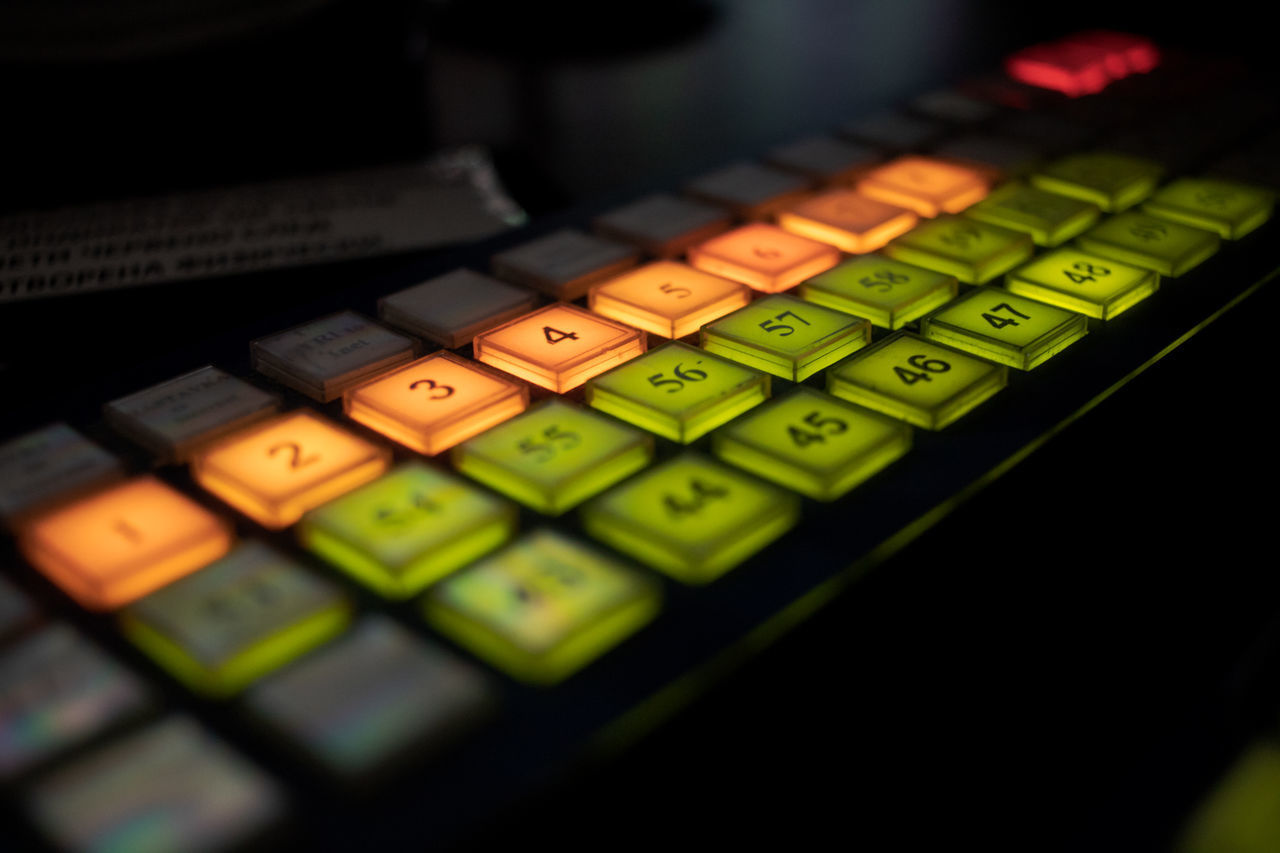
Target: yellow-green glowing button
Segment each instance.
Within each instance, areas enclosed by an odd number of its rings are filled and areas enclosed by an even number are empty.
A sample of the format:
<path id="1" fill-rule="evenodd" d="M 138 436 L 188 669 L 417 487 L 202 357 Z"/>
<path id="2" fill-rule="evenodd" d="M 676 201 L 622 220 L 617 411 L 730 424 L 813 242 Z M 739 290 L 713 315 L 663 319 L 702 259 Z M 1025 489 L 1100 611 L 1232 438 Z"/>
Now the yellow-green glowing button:
<path id="1" fill-rule="evenodd" d="M 895 259 L 956 277 L 962 282 L 982 284 L 1007 271 L 1031 256 L 1035 246 L 1029 235 L 958 216 L 951 216 L 924 223 L 888 244 L 883 252 Z"/>
<path id="2" fill-rule="evenodd" d="M 301 544 L 386 598 L 399 599 L 409 597 L 432 583 L 502 545 L 516 531 L 516 507 L 455 476 L 421 463 L 408 463 L 377 480 L 306 514 L 297 530 Z"/>
<path id="3" fill-rule="evenodd" d="M 1067 156 L 1046 166 L 1031 176 L 1031 183 L 1041 189 L 1095 204 L 1104 211 L 1115 212 L 1126 210 L 1151 195 L 1164 171 L 1159 164 L 1136 157 L 1106 152 L 1092 152 Z"/>
<path id="4" fill-rule="evenodd" d="M 912 436 L 911 427 L 849 404 L 814 389 L 803 387 L 771 402 L 714 434 L 714 452 L 723 460 L 813 498 L 824 501 L 836 499 L 910 450 Z"/>
<path id="5" fill-rule="evenodd" d="M 1184 225 L 1137 211 L 1131 211 L 1109 218 L 1076 240 L 1076 244 L 1086 251 L 1158 272 L 1165 276 L 1176 277 L 1185 273 L 1216 253 L 1220 245 L 1220 238 L 1212 232 Z"/>
<path id="6" fill-rule="evenodd" d="M 863 318 L 880 327 L 894 329 L 914 320 L 954 298 L 958 290 L 958 284 L 955 277 L 908 264 L 876 254 L 869 254 L 854 258 L 801 284 L 798 293 L 805 300 Z"/>
<path id="7" fill-rule="evenodd" d="M 424 603 L 428 621 L 446 635 L 521 680 L 544 684 L 558 682 L 610 649 L 651 619 L 660 607 L 660 590 L 655 582 L 576 541 L 553 531 L 535 531 L 507 548 L 454 575 L 432 589 Z"/>
<path id="8" fill-rule="evenodd" d="M 342 631 L 350 620 L 350 606 L 341 591 L 314 575 L 288 557 L 261 543 L 246 541 L 222 559 L 130 605 L 119 616 L 123 633 L 150 657 L 193 690 L 211 696 L 228 696 Z"/>
<path id="9" fill-rule="evenodd" d="M 708 351 L 786 379 L 800 381 L 864 347 L 870 341 L 870 325 L 864 320 L 784 294 L 774 294 L 758 300 L 701 329 L 701 345 Z"/>
<path id="10" fill-rule="evenodd" d="M 1280 809 L 1275 808 L 1280 799 L 1280 747 L 1271 738 L 1262 738 L 1249 745 L 1198 806 L 1184 827 L 1173 850 L 1177 853 L 1273 853 L 1280 848 Z"/>
<path id="11" fill-rule="evenodd" d="M 654 449 L 651 435 L 554 398 L 452 449 L 453 464 L 462 472 L 540 512 L 556 516 L 649 464 Z"/>
<path id="12" fill-rule="evenodd" d="M 1095 223 L 1101 214 L 1100 208 L 1093 203 L 1050 192 L 1018 182 L 1003 186 L 963 213 L 967 217 L 1030 235 L 1037 245 L 1048 247 L 1057 246 L 1081 233 Z"/>
<path id="13" fill-rule="evenodd" d="M 980 287 L 921 321 L 921 333 L 924 337 L 995 362 L 1023 370 L 1030 370 L 1087 334 L 1087 319 L 1084 315 L 1063 310 L 991 287 Z"/>
<path id="14" fill-rule="evenodd" d="M 831 394 L 927 429 L 941 429 L 973 409 L 1007 385 L 1008 366 L 995 364 L 901 331 L 870 347 L 828 373 L 828 389 Z"/>
<path id="15" fill-rule="evenodd" d="M 581 515 L 588 534 L 687 584 L 708 583 L 761 549 L 796 524 L 800 505 L 795 496 L 711 460 L 688 452 L 615 488 L 585 506 Z"/>
<path id="16" fill-rule="evenodd" d="M 586 402 L 595 408 L 677 442 L 688 443 L 766 400 L 770 392 L 769 376 L 712 355 L 704 350 L 673 341 L 588 382 L 585 393 Z"/>
<path id="17" fill-rule="evenodd" d="M 1159 273 L 1089 254 L 1074 248 L 1064 247 L 1048 253 L 1006 275 L 1006 290 L 1045 303 L 1104 320 L 1114 317 L 1156 292 L 1159 285 Z"/>
<path id="18" fill-rule="evenodd" d="M 1217 233 L 1221 238 L 1235 240 L 1251 232 L 1270 218 L 1274 202 L 1274 194 L 1262 189 L 1224 180 L 1203 178 L 1181 178 L 1160 189 L 1143 206 L 1143 210 L 1159 217 Z"/>

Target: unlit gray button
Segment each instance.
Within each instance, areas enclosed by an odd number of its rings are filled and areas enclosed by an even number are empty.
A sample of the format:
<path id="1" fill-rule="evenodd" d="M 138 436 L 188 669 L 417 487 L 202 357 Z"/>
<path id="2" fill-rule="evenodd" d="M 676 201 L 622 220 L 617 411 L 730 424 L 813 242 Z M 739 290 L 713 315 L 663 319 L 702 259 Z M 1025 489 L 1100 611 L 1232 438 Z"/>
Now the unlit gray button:
<path id="1" fill-rule="evenodd" d="M 539 298 L 530 291 L 466 269 L 458 269 L 385 297 L 379 301 L 379 316 L 384 322 L 450 349 L 469 345 L 476 335 L 503 322 L 533 310 Z"/>

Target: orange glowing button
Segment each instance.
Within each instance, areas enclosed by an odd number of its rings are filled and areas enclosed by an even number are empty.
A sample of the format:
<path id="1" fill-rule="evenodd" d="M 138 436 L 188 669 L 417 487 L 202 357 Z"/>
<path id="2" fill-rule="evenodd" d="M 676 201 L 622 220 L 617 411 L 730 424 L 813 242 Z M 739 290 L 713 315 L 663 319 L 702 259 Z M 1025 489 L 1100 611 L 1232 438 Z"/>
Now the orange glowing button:
<path id="1" fill-rule="evenodd" d="M 342 429 L 309 410 L 298 410 L 242 431 L 198 453 L 192 460 L 192 475 L 205 488 L 269 528 L 281 528 L 298 520 L 304 512 L 379 476 L 388 466 L 391 453 Z"/>
<path id="2" fill-rule="evenodd" d="M 20 531 L 20 547 L 32 564 L 88 610 L 111 610 L 133 601 L 220 558 L 230 549 L 234 537 L 228 523 L 151 475 L 135 478 L 31 519 Z"/>
<path id="3" fill-rule="evenodd" d="M 857 184 L 858 191 L 877 200 L 909 209 L 925 217 L 934 217 L 942 213 L 956 213 L 984 198 L 989 190 L 987 182 L 978 171 L 934 158 L 908 155 L 896 159 L 867 173 Z"/>
<path id="4" fill-rule="evenodd" d="M 473 342 L 476 359 L 561 394 L 580 385 L 592 377 L 643 353 L 646 347 L 645 333 L 565 303 L 557 303 L 523 316 L 477 336 Z"/>
<path id="5" fill-rule="evenodd" d="M 447 351 L 440 351 L 345 393 L 344 410 L 349 417 L 420 453 L 434 455 L 523 411 L 528 406 L 528 387 Z"/>
<path id="6" fill-rule="evenodd" d="M 773 225 L 758 223 L 744 226 L 714 238 L 689 250 L 688 257 L 690 265 L 709 273 L 742 282 L 757 290 L 770 293 L 783 291 L 836 265 L 842 256 L 834 246 L 796 235 Z"/>
<path id="7" fill-rule="evenodd" d="M 742 284 L 696 270 L 684 264 L 671 261 L 658 261 L 594 287 L 590 293 L 590 306 L 593 311 L 651 333 L 675 339 L 696 332 L 702 326 L 750 302 L 750 290 Z"/>
<path id="8" fill-rule="evenodd" d="M 777 214 L 778 224 L 788 231 L 833 245 L 846 253 L 859 254 L 873 251 L 914 227 L 918 220 L 917 213 L 870 198 L 851 190 L 838 190 L 814 196 Z"/>
<path id="9" fill-rule="evenodd" d="M 1006 59 L 1005 66 L 1007 74 L 1020 82 L 1033 86 L 1055 90 L 1072 97 L 1095 93 L 1106 87 L 1112 80 L 1107 51 L 1094 46 L 1077 43 L 1058 43 L 1034 45 L 1017 52 Z"/>

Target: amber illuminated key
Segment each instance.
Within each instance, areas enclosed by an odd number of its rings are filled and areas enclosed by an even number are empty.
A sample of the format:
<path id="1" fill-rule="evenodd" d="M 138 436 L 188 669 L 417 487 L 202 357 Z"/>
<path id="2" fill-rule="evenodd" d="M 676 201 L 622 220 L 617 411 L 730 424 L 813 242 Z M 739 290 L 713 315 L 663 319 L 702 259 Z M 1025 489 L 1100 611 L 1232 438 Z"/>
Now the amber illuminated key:
<path id="1" fill-rule="evenodd" d="M 857 183 L 857 189 L 863 194 L 887 203 L 910 209 L 925 217 L 934 217 L 942 213 L 956 213 L 985 197 L 988 191 L 988 184 L 977 171 L 936 159 L 916 156 L 903 156 L 869 172 Z"/>
<path id="2" fill-rule="evenodd" d="M 835 265 L 840 259 L 840 252 L 833 246 L 796 235 L 772 225 L 757 223 L 741 227 L 690 249 L 688 253 L 689 264 L 710 273 L 742 282 L 757 290 L 770 293 L 783 291 Z"/>
<path id="3" fill-rule="evenodd" d="M 115 609 L 204 566 L 228 552 L 234 535 L 226 522 L 167 485 L 150 476 L 144 475 L 30 519 L 20 531 L 19 545 L 31 563 L 86 608 L 94 610 Z"/>
<path id="4" fill-rule="evenodd" d="M 557 303 L 536 311 L 477 336 L 474 342 L 475 357 L 479 360 L 553 391 L 562 393 L 580 385 L 590 378 L 645 351 L 646 339 L 642 332 L 565 303 Z"/>
<path id="5" fill-rule="evenodd" d="M 297 521 L 304 512 L 379 476 L 389 465 L 390 453 L 340 428 L 309 410 L 298 410 L 236 434 L 198 453 L 192 460 L 192 475 L 202 486 L 267 527 L 280 528 Z"/>
<path id="6" fill-rule="evenodd" d="M 658 261 L 594 287 L 590 293 L 590 308 L 595 312 L 658 335 L 676 339 L 695 332 L 702 326 L 750 302 L 750 290 L 742 284 L 696 270 L 684 264 L 671 261 Z"/>
<path id="7" fill-rule="evenodd" d="M 777 214 L 778 224 L 788 231 L 833 245 L 845 252 L 859 254 L 873 251 L 914 227 L 919 218 L 914 212 L 870 198 L 852 190 L 837 190 L 811 197 Z"/>
<path id="8" fill-rule="evenodd" d="M 344 394 L 344 410 L 349 417 L 419 452 L 434 455 L 523 411 L 528 403 L 528 387 L 445 350 L 417 361 Z"/>

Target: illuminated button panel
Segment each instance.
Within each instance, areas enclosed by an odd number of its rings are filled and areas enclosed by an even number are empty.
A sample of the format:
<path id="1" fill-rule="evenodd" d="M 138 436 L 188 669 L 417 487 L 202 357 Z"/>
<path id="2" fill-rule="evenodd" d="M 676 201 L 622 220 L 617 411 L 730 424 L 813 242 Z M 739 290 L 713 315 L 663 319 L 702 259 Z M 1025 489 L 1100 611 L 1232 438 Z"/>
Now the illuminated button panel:
<path id="1" fill-rule="evenodd" d="M 1029 371 L 1087 334 L 1087 319 L 1084 315 L 1070 312 L 990 287 L 980 287 L 921 321 L 921 333 L 923 337 L 994 362 Z"/>
<path id="2" fill-rule="evenodd" d="M 750 290 L 740 283 L 696 270 L 684 264 L 672 261 L 658 261 L 591 288 L 589 305 L 592 311 L 644 331 L 670 338 L 676 338 L 696 333 L 701 326 L 750 302 Z"/>
<path id="3" fill-rule="evenodd" d="M 528 405 L 528 387 L 448 351 L 441 351 L 411 363 L 347 392 L 344 396 L 344 410 L 349 417 L 412 449 L 428 455 L 437 454 L 523 411 Z"/>
<path id="4" fill-rule="evenodd" d="M 835 500 L 910 450 L 912 435 L 910 427 L 843 402 L 811 388 L 801 387 L 759 408 L 715 433 L 714 453 L 724 461 L 817 500 Z"/>
<path id="5" fill-rule="evenodd" d="M 436 586 L 426 598 L 426 617 L 435 628 L 520 680 L 554 684 L 612 648 L 653 618 L 660 605 L 660 590 L 650 579 L 587 546 L 555 532 L 539 530 Z"/>
<path id="6" fill-rule="evenodd" d="M 597 375 L 644 352 L 647 340 L 642 332 L 566 303 L 558 303 L 531 313 L 477 336 L 474 343 L 476 359 L 543 387 L 562 394 Z"/>
<path id="7" fill-rule="evenodd" d="M 1161 188 L 1143 204 L 1143 210 L 1147 213 L 1182 224 L 1213 232 L 1223 239 L 1236 240 L 1250 233 L 1270 218 L 1274 203 L 1274 194 L 1258 188 L 1218 179 L 1200 178 L 1181 178 Z"/>
<path id="8" fill-rule="evenodd" d="M 140 476 L 27 520 L 20 531 L 18 544 L 31 563 L 84 607 L 93 610 L 112 610 L 147 594 L 221 557 L 232 546 L 233 534 L 228 524 L 189 498 L 151 476 Z"/>
<path id="9" fill-rule="evenodd" d="M 1115 212 L 1126 210 L 1150 196 L 1164 173 L 1163 167 L 1153 162 L 1132 156 L 1108 152 L 1090 152 L 1070 155 L 1047 165 L 1031 175 L 1030 180 L 1033 185 L 1044 190 L 1095 204 L 1104 211 Z"/>
<path id="10" fill-rule="evenodd" d="M 944 213 L 957 213 L 985 197 L 988 191 L 988 184 L 977 171 L 938 159 L 909 155 L 896 159 L 871 170 L 858 181 L 857 190 L 864 195 L 886 203 L 911 210 L 923 217 L 932 218 Z"/>
<path id="11" fill-rule="evenodd" d="M 345 311 L 254 341 L 251 345 L 252 363 L 257 371 L 318 401 L 326 402 L 339 398 L 345 390 L 386 369 L 413 359 L 416 344 L 410 339 L 386 329 L 353 312 Z"/>
<path id="12" fill-rule="evenodd" d="M 104 407 L 105 418 L 116 430 L 129 437 L 164 461 L 186 461 L 196 447 L 275 413 L 280 405 L 276 396 L 211 366 L 207 366 L 110 403 Z"/>
<path id="13" fill-rule="evenodd" d="M 454 349 L 470 344 L 475 335 L 534 309 L 539 298 L 530 291 L 466 269 L 458 269 L 382 298 L 378 302 L 379 316 L 384 322 L 448 349 Z"/>
<path id="14" fill-rule="evenodd" d="M 962 282 L 980 284 L 989 281 L 1029 258 L 1035 249 L 1031 238 L 1027 235 L 963 217 L 944 217 L 923 224 L 886 246 L 884 252 L 889 257 L 955 277 Z"/>
<path id="15" fill-rule="evenodd" d="M 651 435 L 555 398 L 532 408 L 527 412 L 453 449 L 452 460 L 460 471 L 538 511 L 555 516 L 647 465 L 654 451 Z"/>
<path id="16" fill-rule="evenodd" d="M 804 300 L 863 318 L 882 328 L 897 329 L 952 299 L 959 290 L 956 277 L 891 259 L 879 254 L 872 254 L 850 260 L 802 284 L 798 292 Z"/>
<path id="17" fill-rule="evenodd" d="M 1064 247 L 1041 256 L 1006 275 L 1005 287 L 1009 292 L 1026 296 L 1041 302 L 1104 320 L 1111 319 L 1157 291 L 1160 279 L 1158 273 L 1100 257 L 1069 247 Z"/>
<path id="18" fill-rule="evenodd" d="M 226 556 L 201 570 L 133 603 L 118 614 L 123 633 L 144 652 L 192 690 L 209 696 L 228 696 L 342 631 L 350 617 L 350 606 L 341 591 L 316 576 L 290 558 L 261 543 L 244 542 Z"/>
<path id="19" fill-rule="evenodd" d="M 688 251 L 688 260 L 692 266 L 709 273 L 744 283 L 756 290 L 772 293 L 789 289 L 800 282 L 833 266 L 840 261 L 840 252 L 834 246 L 796 235 L 776 226 L 762 223 L 754 223 L 736 229 L 692 248 Z"/>
<path id="20" fill-rule="evenodd" d="M 358 623 L 350 633 L 249 689 L 243 704 L 251 716 L 280 735 L 280 741 L 327 775 L 350 782 L 380 782 L 408 762 L 448 746 L 490 717 L 496 694 L 488 677 L 473 665 L 433 643 L 422 640 L 386 617 L 372 616 Z"/>
<path id="21" fill-rule="evenodd" d="M 679 342 L 672 342 L 590 381 L 586 390 L 586 401 L 592 407 L 677 442 L 688 443 L 767 399 L 770 391 L 769 376 Z"/>
<path id="22" fill-rule="evenodd" d="M 1102 212 L 1095 204 L 1046 191 L 1026 184 L 1015 182 L 1001 187 L 966 211 L 964 216 L 1003 228 L 1028 234 L 1038 246 L 1055 247 L 1078 235 L 1097 222 Z"/>
<path id="23" fill-rule="evenodd" d="M 192 475 L 203 487 L 268 528 L 280 528 L 296 522 L 304 512 L 379 476 L 389 464 L 390 452 L 361 439 L 309 410 L 298 410 L 236 434 L 200 452 L 192 460 Z"/>
<path id="24" fill-rule="evenodd" d="M 574 300 L 584 295 L 592 284 L 614 276 L 635 265 L 639 259 L 639 252 L 630 246 L 573 229 L 563 229 L 497 254 L 491 259 L 494 273 L 505 280 L 539 290 L 558 300 Z"/>
<path id="25" fill-rule="evenodd" d="M 893 238 L 905 233 L 915 226 L 919 218 L 914 212 L 870 198 L 852 190 L 836 190 L 814 196 L 778 212 L 777 221 L 781 227 L 796 234 L 833 245 L 847 253 L 860 254 L 880 248 Z"/>
<path id="26" fill-rule="evenodd" d="M 714 580 L 782 535 L 798 521 L 799 502 L 796 496 L 699 455 L 687 452 L 630 480 L 583 507 L 582 521 L 589 535 L 685 583 L 700 584 Z"/>
<path id="27" fill-rule="evenodd" d="M 1137 211 L 1129 211 L 1108 219 L 1077 239 L 1076 244 L 1086 251 L 1136 266 L 1152 270 L 1169 277 L 1178 277 L 1194 268 L 1217 252 L 1221 241 L 1217 234 Z"/>
<path id="28" fill-rule="evenodd" d="M 979 405 L 1007 386 L 1008 366 L 994 364 L 904 332 L 899 332 L 857 354 L 828 373 L 828 389 L 833 395 L 927 429 L 942 429 Z"/>
<path id="29" fill-rule="evenodd" d="M 870 325 L 865 320 L 783 294 L 773 294 L 702 328 L 701 345 L 707 351 L 789 380 L 800 381 L 851 354 L 870 341 Z"/>
<path id="30" fill-rule="evenodd" d="M 403 599 L 415 594 L 431 583 L 503 544 L 516 531 L 516 507 L 453 475 L 417 462 L 405 464 L 380 478 L 307 513 L 297 529 L 302 545 L 378 593 L 390 599 Z"/>
<path id="31" fill-rule="evenodd" d="M 124 472 L 120 460 L 64 423 L 55 423 L 20 436 L 0 445 L 0 517 L 12 525 L 24 515 L 46 508 L 56 502 L 94 489 L 121 478 Z"/>

